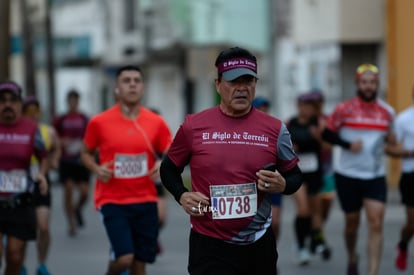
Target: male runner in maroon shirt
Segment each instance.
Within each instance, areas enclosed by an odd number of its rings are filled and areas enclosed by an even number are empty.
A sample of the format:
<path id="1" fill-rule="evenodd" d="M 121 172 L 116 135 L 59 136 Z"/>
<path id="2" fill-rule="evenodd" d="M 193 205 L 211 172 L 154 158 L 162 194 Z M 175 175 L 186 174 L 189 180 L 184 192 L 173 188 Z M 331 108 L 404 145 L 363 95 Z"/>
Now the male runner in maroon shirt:
<path id="1" fill-rule="evenodd" d="M 69 227 L 68 233 L 71 237 L 76 234 L 77 226 L 83 226 L 84 224 L 81 211 L 89 196 L 89 187 L 90 171 L 81 163 L 80 156 L 82 145 L 82 141 L 88 121 L 87 116 L 78 110 L 80 95 L 76 90 L 70 90 L 67 96 L 67 101 L 69 109 L 67 113 L 60 116 L 54 122 L 54 126 L 60 138 L 62 147 L 62 157 L 59 166 L 59 170 L 60 180 L 64 186 L 65 195 L 64 196 L 64 205 Z M 75 188 L 79 189 L 78 202 L 74 205 L 73 193 Z"/>
<path id="2" fill-rule="evenodd" d="M 246 50 L 236 47 L 221 52 L 215 63 L 219 73 L 214 85 L 221 98 L 219 106 L 188 116 L 178 131 L 167 156 L 162 162 L 161 171 L 162 182 L 190 216 L 191 222 L 189 261 L 188 269 L 190 274 L 212 274 L 216 275 L 227 274 L 259 274 L 272 275 L 276 274 L 277 250 L 271 227 L 271 193 L 292 194 L 301 186 L 301 170 L 297 167 L 298 159 L 293 150 L 289 134 L 285 126 L 280 120 L 252 107 L 257 79 L 257 70 L 256 57 Z M 190 164 L 192 187 L 191 192 L 184 187 L 181 174 L 186 164 Z"/>
<path id="3" fill-rule="evenodd" d="M 3 236 L 7 236 L 6 253 L 6 260 L 5 275 L 19 275 L 25 256 L 26 241 L 36 239 L 36 223 L 35 208 L 32 202 L 32 195 L 34 188 L 34 182 L 38 182 L 41 194 L 46 194 L 47 190 L 47 184 L 45 176 L 48 167 L 46 151 L 36 122 L 22 118 L 22 95 L 20 87 L 15 83 L 10 81 L 0 82 L 0 241 L 0 258 L 3 251 Z M 30 164 L 32 153 L 39 159 L 40 166 L 38 174 L 32 179 L 30 176 Z"/>

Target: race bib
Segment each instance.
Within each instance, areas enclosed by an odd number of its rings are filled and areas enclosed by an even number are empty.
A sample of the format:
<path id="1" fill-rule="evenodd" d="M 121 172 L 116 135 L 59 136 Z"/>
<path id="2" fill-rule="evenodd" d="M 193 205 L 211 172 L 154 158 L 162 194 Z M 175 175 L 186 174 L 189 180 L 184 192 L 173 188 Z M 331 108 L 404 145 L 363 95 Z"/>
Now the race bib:
<path id="1" fill-rule="evenodd" d="M 299 160 L 299 161 L 298 165 L 302 172 L 307 173 L 309 173 L 317 171 L 318 167 L 318 158 L 316 154 L 314 153 L 301 153 L 303 154 L 298 154 Z"/>
<path id="2" fill-rule="evenodd" d="M 28 180 L 26 171 L 18 170 L 14 170 L 16 171 L 6 172 L 1 171 L 0 174 L 0 192 L 13 193 L 17 193 L 24 192 L 27 190 Z"/>
<path id="3" fill-rule="evenodd" d="M 147 158 L 146 154 L 135 155 L 119 154 L 115 154 L 114 169 L 114 177 L 116 178 L 125 179 L 136 178 L 144 176 L 148 174 L 148 165 Z"/>
<path id="4" fill-rule="evenodd" d="M 212 207 L 212 219 L 234 219 L 238 218 L 249 217 L 255 215 L 257 211 L 257 192 L 255 183 L 248 183 L 246 184 L 224 185 L 218 185 L 210 186 L 210 190 Z"/>
<path id="5" fill-rule="evenodd" d="M 81 141 L 83 140 L 72 140 L 70 141 L 69 141 L 65 149 L 66 149 L 66 153 L 69 155 L 78 155 L 81 151 L 83 142 Z"/>

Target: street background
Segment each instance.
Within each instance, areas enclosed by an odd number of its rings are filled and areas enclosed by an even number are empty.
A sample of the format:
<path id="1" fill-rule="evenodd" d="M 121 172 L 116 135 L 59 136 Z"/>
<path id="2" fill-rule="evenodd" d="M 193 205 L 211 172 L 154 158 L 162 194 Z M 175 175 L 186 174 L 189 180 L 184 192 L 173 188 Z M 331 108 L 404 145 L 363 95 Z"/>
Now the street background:
<path id="1" fill-rule="evenodd" d="M 62 187 L 56 183 L 53 187 L 53 209 L 51 222 L 52 242 L 48 264 L 52 275 L 104 275 L 109 255 L 109 245 L 101 222 L 99 213 L 94 210 L 90 200 L 84 212 L 86 223 L 85 228 L 81 229 L 75 237 L 69 237 L 67 233 L 67 227 L 62 208 Z M 295 275 L 304 274 L 308 275 L 331 274 L 339 275 L 346 273 L 346 256 L 342 238 L 343 218 L 336 199 L 326 228 L 326 236 L 333 250 L 333 255 L 331 260 L 327 262 L 322 261 L 319 257 L 313 257 L 311 263 L 305 267 L 298 266 L 295 260 L 293 222 L 295 207 L 293 203 L 293 198 L 285 196 L 283 202 L 281 237 L 278 245 L 279 257 L 279 270 L 281 275 Z M 166 226 L 161 232 L 161 241 L 163 248 L 163 252 L 157 259 L 156 263 L 148 265 L 148 275 L 159 275 L 163 274 L 174 275 L 188 274 L 186 270 L 188 250 L 189 219 L 172 197 L 168 195 L 168 217 Z M 414 274 L 414 256 L 410 255 L 409 267 L 403 274 L 394 268 L 395 247 L 398 240 L 400 227 L 404 221 L 404 210 L 399 201 L 399 195 L 395 189 L 390 189 L 385 219 L 384 236 L 384 247 L 380 275 L 407 274 Z M 366 223 L 364 218 L 361 223 L 359 244 L 360 268 L 361 274 L 365 274 L 367 261 L 365 251 L 366 239 Z M 28 275 L 34 274 L 36 265 L 36 255 L 34 243 L 30 243 L 27 252 L 26 264 L 29 271 Z"/>

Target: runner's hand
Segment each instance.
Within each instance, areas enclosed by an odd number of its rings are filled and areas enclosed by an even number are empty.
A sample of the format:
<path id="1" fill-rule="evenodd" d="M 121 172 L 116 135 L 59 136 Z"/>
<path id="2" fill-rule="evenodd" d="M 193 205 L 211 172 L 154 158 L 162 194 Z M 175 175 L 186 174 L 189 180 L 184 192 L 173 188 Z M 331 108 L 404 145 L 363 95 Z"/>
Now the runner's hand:
<path id="1" fill-rule="evenodd" d="M 258 176 L 258 189 L 261 191 L 269 193 L 281 193 L 285 190 L 286 186 L 286 182 L 284 178 L 277 170 L 273 171 L 263 170 L 264 169 L 260 170 L 255 174 Z"/>
<path id="2" fill-rule="evenodd" d="M 357 153 L 361 151 L 362 149 L 362 145 L 363 145 L 361 140 L 356 141 L 352 142 L 349 150 L 353 152 L 353 153 Z"/>
<path id="3" fill-rule="evenodd" d="M 154 164 L 153 168 L 149 171 L 149 175 L 152 180 L 155 181 L 160 179 L 160 170 L 161 160 L 157 160 Z"/>
<path id="4" fill-rule="evenodd" d="M 185 212 L 192 216 L 203 216 L 205 211 L 204 212 L 205 207 L 209 206 L 209 198 L 203 194 L 199 192 L 186 192 L 181 195 L 180 202 Z"/>
<path id="5" fill-rule="evenodd" d="M 95 173 L 98 179 L 101 181 L 106 183 L 107 182 L 111 179 L 113 173 L 113 169 L 109 168 L 109 167 L 113 165 L 113 161 L 112 161 L 101 164 L 96 170 Z"/>
<path id="6" fill-rule="evenodd" d="M 40 194 L 42 195 L 46 195 L 48 190 L 48 186 L 46 178 L 43 174 L 38 174 L 35 179 L 39 187 Z"/>

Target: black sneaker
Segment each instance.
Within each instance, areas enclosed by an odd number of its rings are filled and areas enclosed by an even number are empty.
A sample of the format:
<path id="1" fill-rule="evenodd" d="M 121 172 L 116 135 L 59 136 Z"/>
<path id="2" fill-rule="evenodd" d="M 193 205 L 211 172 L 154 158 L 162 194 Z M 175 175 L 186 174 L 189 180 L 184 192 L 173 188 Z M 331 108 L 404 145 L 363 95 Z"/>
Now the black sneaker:
<path id="1" fill-rule="evenodd" d="M 77 208 L 75 212 L 76 220 L 79 227 L 83 227 L 84 226 L 84 222 L 82 214 L 80 208 Z"/>
<path id="2" fill-rule="evenodd" d="M 332 252 L 330 248 L 324 243 L 321 243 L 323 244 L 319 244 L 315 249 L 315 252 L 320 255 L 321 255 L 321 258 L 326 261 L 329 260 L 330 260 Z"/>

